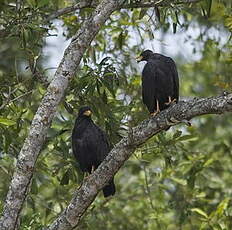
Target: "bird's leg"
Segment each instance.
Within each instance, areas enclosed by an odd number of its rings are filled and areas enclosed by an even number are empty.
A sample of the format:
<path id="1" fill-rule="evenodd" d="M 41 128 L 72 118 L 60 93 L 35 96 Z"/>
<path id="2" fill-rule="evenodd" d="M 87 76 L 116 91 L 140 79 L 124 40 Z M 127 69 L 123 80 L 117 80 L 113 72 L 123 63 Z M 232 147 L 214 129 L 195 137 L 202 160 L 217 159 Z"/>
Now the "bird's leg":
<path id="1" fill-rule="evenodd" d="M 83 180 L 85 179 L 89 179 L 87 178 L 93 173 L 95 169 L 94 165 L 92 165 L 91 170 L 91 172 L 84 172 L 84 175 Z"/>
<path id="2" fill-rule="evenodd" d="M 88 172 L 84 172 L 83 178 L 89 177 L 88 176 Z"/>
<path id="3" fill-rule="evenodd" d="M 91 171 L 90 172 L 88 171 L 84 171 L 83 180 L 88 179 L 88 177 L 92 174 L 95 169 L 94 165 L 91 166 Z"/>
<path id="4" fill-rule="evenodd" d="M 93 173 L 95 169 L 94 165 L 92 165 L 91 171 L 91 175 Z"/>
<path id="5" fill-rule="evenodd" d="M 89 178 L 87 177 L 91 174 L 88 172 L 84 172 L 83 179 L 83 180 Z"/>
<path id="6" fill-rule="evenodd" d="M 90 174 L 86 171 L 84 171 L 83 175 L 83 179 L 79 186 L 79 189 L 81 187 L 85 180 L 87 180 Z"/>
<path id="7" fill-rule="evenodd" d="M 170 96 L 168 98 L 168 102 L 165 103 L 165 105 L 169 105 L 173 103 L 176 103 L 177 100 L 175 99 L 172 100 Z"/>
<path id="8" fill-rule="evenodd" d="M 150 113 L 151 116 L 155 116 L 160 112 L 159 103 L 157 99 L 156 102 L 156 111 L 152 113 Z"/>

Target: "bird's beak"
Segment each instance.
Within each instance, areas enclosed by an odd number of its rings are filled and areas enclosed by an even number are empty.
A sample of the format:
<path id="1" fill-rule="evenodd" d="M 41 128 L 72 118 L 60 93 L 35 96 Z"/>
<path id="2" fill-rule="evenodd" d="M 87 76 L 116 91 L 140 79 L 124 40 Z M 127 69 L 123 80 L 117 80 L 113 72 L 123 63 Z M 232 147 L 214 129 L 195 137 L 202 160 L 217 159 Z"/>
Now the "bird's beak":
<path id="1" fill-rule="evenodd" d="M 143 59 L 143 56 L 138 56 L 137 58 L 136 56 L 136 61 L 139 62 Z"/>
<path id="2" fill-rule="evenodd" d="M 88 110 L 83 113 L 85 116 L 90 116 L 92 114 L 91 110 Z"/>

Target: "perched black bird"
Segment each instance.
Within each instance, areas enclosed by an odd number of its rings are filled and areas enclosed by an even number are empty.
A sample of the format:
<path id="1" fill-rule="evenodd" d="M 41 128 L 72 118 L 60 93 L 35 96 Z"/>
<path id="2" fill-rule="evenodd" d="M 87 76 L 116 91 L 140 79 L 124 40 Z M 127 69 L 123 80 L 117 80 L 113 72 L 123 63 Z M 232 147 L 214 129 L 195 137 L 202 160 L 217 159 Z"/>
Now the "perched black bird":
<path id="1" fill-rule="evenodd" d="M 142 72 L 142 96 L 143 102 L 147 107 L 151 115 L 155 115 L 159 112 L 167 108 L 173 102 L 178 102 L 179 96 L 179 81 L 177 69 L 174 61 L 169 57 L 156 53 L 154 53 L 150 50 L 144 50 L 138 58 L 136 58 L 138 62 L 143 61 L 147 61 Z"/>
<path id="2" fill-rule="evenodd" d="M 86 106 L 79 109 L 78 117 L 75 122 L 75 125 L 72 132 L 72 145 L 73 153 L 75 157 L 79 163 L 81 170 L 84 172 L 92 173 L 101 163 L 105 158 L 110 151 L 110 146 L 105 133 L 96 125 L 94 123 L 91 118 L 92 110 L 87 106 Z M 115 189 L 114 180 L 112 179 L 103 189 L 104 198 L 115 194 Z"/>

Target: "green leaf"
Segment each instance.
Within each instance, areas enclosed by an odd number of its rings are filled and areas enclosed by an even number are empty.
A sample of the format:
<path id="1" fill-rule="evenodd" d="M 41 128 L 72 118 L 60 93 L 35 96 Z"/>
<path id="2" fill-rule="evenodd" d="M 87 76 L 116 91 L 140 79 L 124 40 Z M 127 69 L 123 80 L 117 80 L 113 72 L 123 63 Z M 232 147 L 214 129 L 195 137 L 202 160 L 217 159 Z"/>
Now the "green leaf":
<path id="1" fill-rule="evenodd" d="M 105 73 L 104 75 L 105 79 L 103 81 L 104 86 L 107 88 L 114 98 L 115 96 L 114 87 L 113 76 L 110 76 L 114 73 Z"/>
<path id="2" fill-rule="evenodd" d="M 178 130 L 174 133 L 173 138 L 174 139 L 176 139 L 180 137 L 182 133 L 182 131 Z"/>
<path id="3" fill-rule="evenodd" d="M 123 32 L 121 32 L 118 37 L 118 44 L 120 49 L 122 49 L 123 43 L 125 37 Z"/>
<path id="4" fill-rule="evenodd" d="M 206 4 L 207 16 L 210 17 L 211 8 L 212 4 L 212 0 L 206 0 Z"/>
<path id="5" fill-rule="evenodd" d="M 69 182 L 69 169 L 68 169 L 63 176 L 60 182 L 60 185 L 67 185 Z"/>
<path id="6" fill-rule="evenodd" d="M 230 201 L 230 198 L 225 198 L 225 199 L 221 201 L 219 205 L 218 204 L 217 209 L 215 213 L 215 214 L 219 216 L 219 217 L 223 216 L 224 211 L 226 210 Z"/>
<path id="7" fill-rule="evenodd" d="M 34 0 L 27 0 L 28 5 L 32 7 L 33 9 L 36 5 L 36 1 Z"/>
<path id="8" fill-rule="evenodd" d="M 191 211 L 194 212 L 198 213 L 199 215 L 203 216 L 207 219 L 208 219 L 208 215 L 202 210 L 198 208 L 192 208 Z"/>
<path id="9" fill-rule="evenodd" d="M 5 118 L 0 118 L 0 124 L 6 125 L 7 126 L 11 126 L 16 124 L 16 122 Z"/>
<path id="10" fill-rule="evenodd" d="M 39 8 L 49 4 L 49 0 L 39 0 L 37 3 L 37 7 Z"/>
<path id="11" fill-rule="evenodd" d="M 177 183 L 182 185 L 185 186 L 187 185 L 187 181 L 186 180 L 173 177 L 171 179 Z"/>
<path id="12" fill-rule="evenodd" d="M 31 193 L 34 194 L 38 194 L 38 185 L 35 178 L 34 180 L 33 178 L 31 188 Z"/>
<path id="13" fill-rule="evenodd" d="M 203 167 L 207 167 L 212 164 L 215 160 L 211 158 L 207 160 L 203 165 Z"/>
<path id="14" fill-rule="evenodd" d="M 107 95 L 105 90 L 104 90 L 102 95 L 102 99 L 105 104 L 107 104 Z"/>
<path id="15" fill-rule="evenodd" d="M 150 39 L 154 39 L 155 37 L 154 38 L 154 34 L 150 29 L 147 31 Z"/>
<path id="16" fill-rule="evenodd" d="M 103 58 L 99 64 L 100 66 L 109 64 L 107 62 L 112 58 L 108 57 L 104 57 L 106 58 Z"/>
<path id="17" fill-rule="evenodd" d="M 160 12 L 158 7 L 156 7 L 154 8 L 156 16 L 159 22 L 161 22 L 161 17 Z"/>
<path id="18" fill-rule="evenodd" d="M 147 11 L 147 9 L 143 8 L 142 8 L 139 15 L 139 19 L 141 19 L 146 15 Z"/>
<path id="19" fill-rule="evenodd" d="M 179 139 L 178 137 L 178 141 L 184 141 L 192 139 L 196 139 L 197 137 L 194 135 L 183 135 L 185 136 L 181 136 Z"/>
<path id="20" fill-rule="evenodd" d="M 225 26 L 228 27 L 229 30 L 232 31 L 232 16 L 230 16 L 226 18 L 225 21 Z"/>
<path id="21" fill-rule="evenodd" d="M 175 34 L 176 33 L 177 23 L 173 23 L 173 33 Z"/>

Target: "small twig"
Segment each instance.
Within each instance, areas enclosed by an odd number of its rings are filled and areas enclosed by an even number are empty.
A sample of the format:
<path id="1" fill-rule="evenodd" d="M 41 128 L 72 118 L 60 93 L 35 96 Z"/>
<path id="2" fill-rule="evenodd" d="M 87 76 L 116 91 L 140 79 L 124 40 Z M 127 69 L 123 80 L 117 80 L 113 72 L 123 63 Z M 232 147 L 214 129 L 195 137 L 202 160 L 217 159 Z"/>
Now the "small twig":
<path id="1" fill-rule="evenodd" d="M 49 207 L 46 203 L 42 198 L 39 198 L 41 197 L 37 195 L 36 198 L 36 200 L 32 198 L 31 199 L 35 202 L 33 203 L 38 204 L 44 207 L 45 208 L 50 210 L 53 214 L 57 215 L 59 212 L 55 211 L 54 208 Z M 37 200 L 38 198 L 38 202 Z"/>
<path id="2" fill-rule="evenodd" d="M 0 110 L 4 108 L 8 103 L 9 105 L 11 95 L 16 92 L 17 88 L 16 88 L 12 91 L 11 92 L 11 87 L 9 87 L 8 94 L 8 95 L 4 103 L 0 106 Z"/>
<path id="3" fill-rule="evenodd" d="M 33 90 L 31 90 L 21 95 L 20 95 L 17 97 L 11 100 L 10 101 L 10 96 L 18 89 L 16 88 L 11 92 L 9 92 L 8 96 L 5 103 L 0 106 L 0 110 L 2 110 L 6 106 L 11 103 L 29 94 L 33 92 Z"/>
<path id="4" fill-rule="evenodd" d="M 33 90 L 31 90 L 15 98 L 8 103 L 11 103 L 29 94 L 33 92 Z"/>
<path id="5" fill-rule="evenodd" d="M 146 168 L 144 164 L 142 164 L 142 168 L 144 172 L 145 180 L 146 195 L 147 195 L 150 205 L 152 209 L 156 209 L 155 208 L 153 204 L 153 201 L 152 201 L 150 188 L 148 182 L 148 178 Z"/>
<path id="6" fill-rule="evenodd" d="M 34 77 L 35 77 L 37 81 L 44 85 L 46 87 L 47 87 L 49 83 L 47 77 L 42 73 L 38 70 L 37 65 L 38 59 L 40 56 L 40 54 L 39 54 L 35 56 L 33 52 L 32 51 L 28 49 L 27 52 L 28 52 L 28 56 L 29 68 L 33 76 Z"/>
<path id="7" fill-rule="evenodd" d="M 149 17 L 148 21 L 152 21 L 153 25 L 154 23 L 154 22 L 152 18 L 155 13 L 155 8 L 154 8 L 151 15 Z"/>

